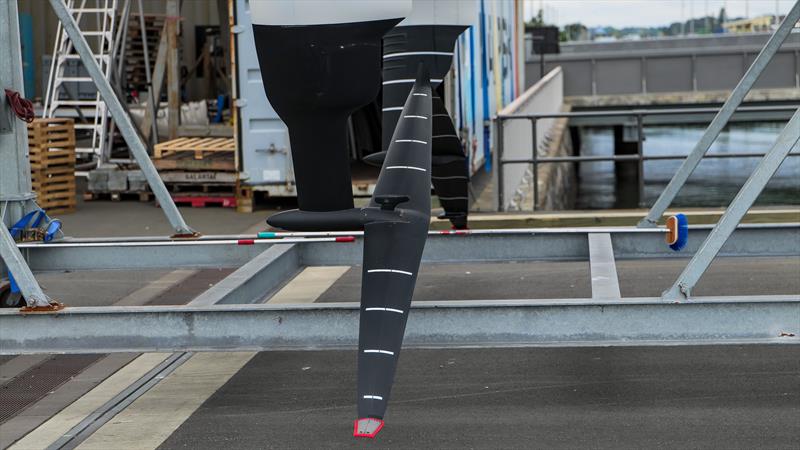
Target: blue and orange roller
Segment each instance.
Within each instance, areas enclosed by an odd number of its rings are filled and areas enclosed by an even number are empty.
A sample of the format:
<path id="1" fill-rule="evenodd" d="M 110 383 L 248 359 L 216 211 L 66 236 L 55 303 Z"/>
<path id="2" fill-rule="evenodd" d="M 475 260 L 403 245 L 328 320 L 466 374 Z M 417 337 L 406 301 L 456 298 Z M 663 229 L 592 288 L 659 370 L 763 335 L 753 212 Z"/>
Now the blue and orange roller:
<path id="1" fill-rule="evenodd" d="M 688 241 L 688 220 L 685 214 L 679 213 L 677 215 L 671 216 L 667 219 L 666 226 L 667 231 L 666 236 L 666 242 L 673 251 L 680 251 L 685 247 Z"/>

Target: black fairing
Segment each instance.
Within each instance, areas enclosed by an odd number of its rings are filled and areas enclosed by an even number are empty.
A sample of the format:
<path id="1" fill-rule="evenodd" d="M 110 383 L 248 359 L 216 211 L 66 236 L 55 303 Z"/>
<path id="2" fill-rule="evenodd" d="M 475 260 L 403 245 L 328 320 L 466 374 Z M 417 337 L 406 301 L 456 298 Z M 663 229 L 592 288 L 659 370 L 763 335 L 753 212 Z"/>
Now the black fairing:
<path id="1" fill-rule="evenodd" d="M 267 99 L 288 127 L 300 210 L 309 211 L 328 211 L 348 209 L 353 207 L 346 125 L 347 119 L 354 111 L 375 99 L 381 87 L 381 37 L 402 19 L 392 19 L 379 21 L 301 26 L 253 25 L 255 43 Z"/>
<path id="2" fill-rule="evenodd" d="M 397 80 L 413 79 L 420 61 L 430 68 L 432 79 L 442 79 L 450 69 L 456 39 L 468 27 L 457 25 L 397 26 L 384 36 L 383 91 L 382 135 L 383 149 L 387 149 L 401 112 L 396 108 L 404 103 L 411 87 L 411 83 L 391 83 Z M 433 103 L 433 121 L 432 150 L 433 154 L 432 179 L 433 187 L 447 216 L 456 228 L 467 228 L 469 171 L 463 146 L 442 100 L 436 93 L 439 82 L 431 81 L 434 92 Z M 371 161 L 380 161 L 382 155 L 376 155 Z M 392 57 L 392 54 L 407 54 L 407 55 Z M 413 54 L 427 51 L 428 54 Z M 440 163 L 441 159 L 449 162 Z"/>

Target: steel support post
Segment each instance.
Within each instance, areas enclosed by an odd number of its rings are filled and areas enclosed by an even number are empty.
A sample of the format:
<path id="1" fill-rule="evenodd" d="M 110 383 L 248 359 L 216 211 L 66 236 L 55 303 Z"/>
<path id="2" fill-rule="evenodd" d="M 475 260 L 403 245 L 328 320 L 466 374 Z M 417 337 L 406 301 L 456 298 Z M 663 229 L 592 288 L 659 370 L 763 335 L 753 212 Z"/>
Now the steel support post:
<path id="1" fill-rule="evenodd" d="M 45 295 L 22 256 L 14 241 L 5 225 L 0 225 L 0 256 L 15 280 L 27 305 L 33 307 L 45 307 L 49 306 L 49 298 Z"/>
<path id="2" fill-rule="evenodd" d="M 92 55 L 91 51 L 88 45 L 62 0 L 49 0 L 51 7 L 62 24 L 87 71 L 90 75 L 130 150 L 141 169 L 167 218 L 177 235 L 190 235 L 196 233 L 185 222 L 150 159 L 143 143 L 140 139 L 130 118 L 125 112 L 123 107 L 108 81 L 104 77 Z"/>
<path id="3" fill-rule="evenodd" d="M 501 212 L 505 210 L 504 207 L 504 164 L 503 160 L 504 156 L 504 119 L 501 117 L 497 117 L 496 121 L 497 131 L 497 147 L 494 158 L 495 158 L 496 176 L 497 198 L 497 206 L 496 211 Z"/>
<path id="4" fill-rule="evenodd" d="M 537 211 L 538 193 L 538 142 L 537 119 L 535 117 L 531 118 L 532 135 L 532 176 L 533 186 L 532 193 L 533 197 L 532 208 L 533 212 Z"/>
<path id="5" fill-rule="evenodd" d="M 656 227 L 659 220 L 697 166 L 759 77 L 788 36 L 800 18 L 800 0 L 798 0 L 788 13 L 783 21 L 753 62 L 704 133 L 647 214 L 638 224 L 639 227 Z"/>
<path id="6" fill-rule="evenodd" d="M 800 139 L 800 108 L 792 118 L 780 134 L 776 142 L 770 150 L 764 157 L 731 203 L 714 228 L 705 240 L 671 288 L 661 296 L 666 300 L 686 300 L 690 295 L 692 289 L 706 270 L 735 229 L 787 155 Z"/>
<path id="7" fill-rule="evenodd" d="M 4 91 L 5 87 L 24 94 L 23 87 L 22 67 L 17 0 L 0 0 L 0 62 L 0 89 L 0 124 L 0 260 L 0 274 L 4 273 L 3 264 L 13 276 L 28 306 L 48 306 L 49 300 L 42 291 L 9 232 L 7 227 L 15 223 L 27 212 L 36 208 L 35 197 L 31 190 L 31 177 L 28 150 L 27 130 L 23 123 L 16 118 L 9 107 L 5 106 L 6 101 Z"/>
<path id="8" fill-rule="evenodd" d="M 643 117 L 640 113 L 636 115 L 637 137 L 638 175 L 637 179 L 638 197 L 638 204 L 641 208 L 645 203 L 645 194 L 644 171 L 644 160 L 643 143 L 644 139 L 643 130 Z"/>
<path id="9" fill-rule="evenodd" d="M 141 41 L 143 49 L 145 69 L 146 81 L 148 87 L 147 108 L 151 112 L 152 117 L 156 117 L 156 100 L 154 96 L 154 88 L 153 84 L 149 56 L 149 46 L 147 41 L 147 37 L 142 0 L 137 0 L 141 38 Z M 152 133 L 150 142 L 154 145 L 157 141 L 158 134 L 156 121 L 152 121 L 151 127 Z"/>
<path id="10" fill-rule="evenodd" d="M 17 0 L 0 0 L 0 225 L 9 226 L 15 223 L 35 206 L 34 202 L 35 196 L 31 189 L 31 177 L 28 150 L 27 130 L 25 124 L 17 119 L 6 101 L 4 89 L 9 89 L 23 93 L 23 81 Z"/>

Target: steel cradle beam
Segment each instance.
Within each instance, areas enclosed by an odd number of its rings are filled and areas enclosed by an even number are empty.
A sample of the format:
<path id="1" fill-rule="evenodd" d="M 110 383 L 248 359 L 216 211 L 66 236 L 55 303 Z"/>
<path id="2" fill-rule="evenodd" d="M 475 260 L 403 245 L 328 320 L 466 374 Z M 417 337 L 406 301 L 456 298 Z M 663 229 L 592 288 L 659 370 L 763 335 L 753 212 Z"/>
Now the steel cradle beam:
<path id="1" fill-rule="evenodd" d="M 204 306 L 218 304 L 236 304 L 257 303 L 262 301 L 279 288 L 285 281 L 293 278 L 301 269 L 299 250 L 295 244 L 287 245 L 274 245 L 263 252 L 200 295 L 192 300 L 191 304 L 197 306 Z"/>
<path id="2" fill-rule="evenodd" d="M 639 298 L 596 302 L 590 299 L 420 302 L 413 305 L 404 345 L 408 347 L 540 346 L 663 345 L 726 343 L 800 343 L 800 297 L 796 296 L 702 297 L 687 303 L 666 303 L 658 298 Z M 288 307 L 266 304 L 199 306 L 91 307 L 66 309 L 57 313 L 25 315 L 15 310 L 0 310 L 0 354 L 266 350 L 355 348 L 357 341 L 359 307 L 357 303 L 301 305 Z"/>
<path id="3" fill-rule="evenodd" d="M 448 236 L 433 235 L 428 238 L 423 256 L 423 263 L 474 262 L 589 259 L 588 233 L 610 233 L 615 255 L 619 259 L 658 257 L 685 257 L 695 252 L 713 226 L 697 226 L 690 229 L 689 243 L 684 251 L 677 253 L 668 249 L 663 240 L 663 233 L 653 229 L 617 228 L 591 228 L 538 231 L 522 234 L 485 234 Z M 55 246 L 22 246 L 21 251 L 33 271 L 131 269 L 233 267 L 240 267 L 265 250 L 263 245 L 197 246 L 183 245 L 179 248 L 138 246 L 117 247 L 110 244 L 106 247 L 62 248 Z M 751 224 L 739 226 L 722 248 L 721 256 L 773 256 L 800 255 L 800 224 Z M 361 263 L 361 238 L 357 237 L 354 243 L 321 242 L 296 244 L 301 264 L 309 266 L 330 265 L 356 265 Z"/>

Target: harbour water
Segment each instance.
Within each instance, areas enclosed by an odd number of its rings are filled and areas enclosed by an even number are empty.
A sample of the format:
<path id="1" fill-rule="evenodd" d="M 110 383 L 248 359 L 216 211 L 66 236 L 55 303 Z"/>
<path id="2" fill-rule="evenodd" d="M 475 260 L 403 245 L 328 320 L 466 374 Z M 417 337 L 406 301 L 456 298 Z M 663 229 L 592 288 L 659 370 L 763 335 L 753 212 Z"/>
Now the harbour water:
<path id="1" fill-rule="evenodd" d="M 711 207 L 728 205 L 761 158 L 718 158 L 703 160 L 684 186 L 672 206 L 689 207 L 694 206 Z M 755 123 L 735 123 L 724 129 L 708 153 L 767 152 L 786 123 L 780 122 L 759 122 Z M 613 162 L 580 163 L 577 209 L 601 209 L 618 207 Z M 643 149 L 645 155 L 687 155 L 706 129 L 701 125 L 681 125 L 677 126 L 648 126 L 644 128 L 645 138 Z M 786 158 L 757 201 L 756 205 L 800 205 L 800 156 Z M 645 202 L 648 207 L 652 204 L 677 170 L 682 160 L 653 160 L 644 163 Z M 582 155 L 613 155 L 614 147 L 612 128 L 584 128 L 581 133 Z M 797 145 L 792 153 L 800 152 Z M 636 190 L 637 186 L 624 187 Z"/>

